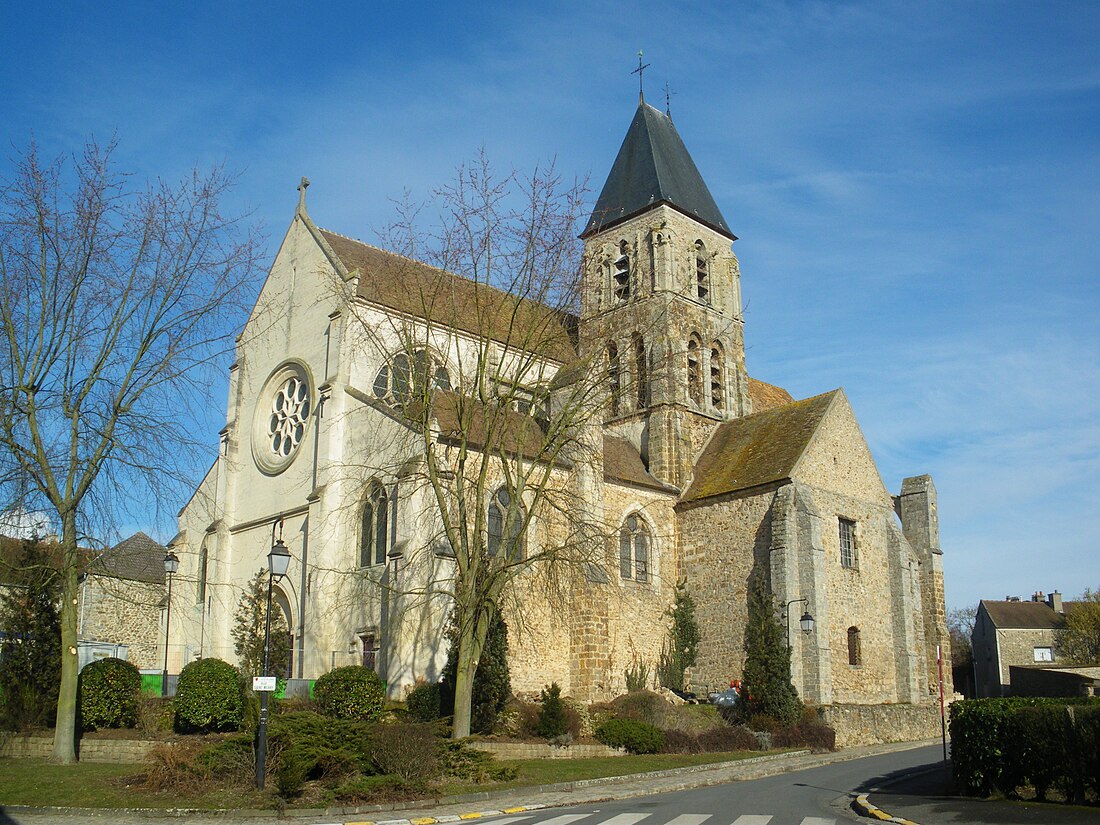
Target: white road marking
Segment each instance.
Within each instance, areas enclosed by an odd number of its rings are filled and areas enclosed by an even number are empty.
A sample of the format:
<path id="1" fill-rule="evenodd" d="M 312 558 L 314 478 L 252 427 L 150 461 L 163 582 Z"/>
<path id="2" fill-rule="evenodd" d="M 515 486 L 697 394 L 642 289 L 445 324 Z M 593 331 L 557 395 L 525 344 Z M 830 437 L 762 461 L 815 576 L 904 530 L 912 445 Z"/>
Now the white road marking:
<path id="1" fill-rule="evenodd" d="M 648 813 L 624 813 L 612 817 L 598 824 L 600 825 L 633 825 L 650 816 Z"/>
<path id="2" fill-rule="evenodd" d="M 669 821 L 666 825 L 700 825 L 706 820 L 710 818 L 711 815 L 683 814 Z"/>
<path id="3" fill-rule="evenodd" d="M 738 817 L 734 822 L 733 825 L 768 825 L 772 818 L 772 815 L 743 815 Z"/>
<path id="4" fill-rule="evenodd" d="M 801 825 L 836 825 L 836 820 L 833 818 L 807 817 L 802 820 Z"/>
<path id="5" fill-rule="evenodd" d="M 539 825 L 569 825 L 572 823 L 590 816 L 592 814 L 571 814 L 567 815 L 561 815 L 544 821 Z"/>

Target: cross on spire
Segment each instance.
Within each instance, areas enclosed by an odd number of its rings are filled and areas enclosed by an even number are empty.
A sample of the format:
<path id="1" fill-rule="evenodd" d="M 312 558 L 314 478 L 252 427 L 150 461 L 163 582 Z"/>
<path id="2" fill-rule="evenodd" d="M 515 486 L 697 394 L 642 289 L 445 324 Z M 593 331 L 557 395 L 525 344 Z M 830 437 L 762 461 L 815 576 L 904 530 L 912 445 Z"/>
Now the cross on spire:
<path id="1" fill-rule="evenodd" d="M 666 109 L 666 115 L 671 121 L 671 111 L 670 107 L 671 97 L 674 94 L 670 88 L 669 84 L 666 80 L 665 87 Z"/>
<path id="2" fill-rule="evenodd" d="M 640 103 L 644 103 L 643 80 L 643 71 L 651 65 L 647 63 L 643 65 L 643 51 L 639 50 L 638 53 L 638 68 L 630 73 L 639 75 L 639 99 Z"/>

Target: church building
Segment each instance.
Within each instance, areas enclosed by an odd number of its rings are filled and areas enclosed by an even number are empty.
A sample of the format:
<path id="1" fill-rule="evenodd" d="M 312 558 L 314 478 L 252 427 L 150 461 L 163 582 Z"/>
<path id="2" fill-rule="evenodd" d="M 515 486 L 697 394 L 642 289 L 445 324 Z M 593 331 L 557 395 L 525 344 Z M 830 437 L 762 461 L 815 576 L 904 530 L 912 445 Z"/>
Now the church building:
<path id="1" fill-rule="evenodd" d="M 570 533 L 571 508 L 608 528 L 580 574 L 555 598 L 534 572 L 520 575 L 502 611 L 509 625 L 512 686 L 527 695 L 554 681 L 578 701 L 606 700 L 625 691 L 625 671 L 643 664 L 652 674 L 666 636 L 676 586 L 681 582 L 693 598 L 702 641 L 687 686 L 702 694 L 741 676 L 748 582 L 757 575 L 769 582 L 789 636 L 794 684 L 804 701 L 836 709 L 831 721 L 899 729 L 895 739 L 938 732 L 940 676 L 937 653 L 950 662 L 935 487 L 927 474 L 906 478 L 897 494 L 887 491 L 842 388 L 801 399 L 750 375 L 746 364 L 741 271 L 731 246 L 736 239 L 669 116 L 641 100 L 585 229 L 579 314 L 566 317 L 549 307 L 316 226 L 306 208 L 305 189 L 238 345 L 218 457 L 181 513 L 172 548 L 182 559 L 173 614 L 172 646 L 185 642 L 191 655 L 235 659 L 230 628 L 243 589 L 280 539 L 291 552 L 290 569 L 272 591 L 291 631 L 291 678 L 313 679 L 335 666 L 359 662 L 377 669 L 396 699 L 420 680 L 438 680 L 446 655 L 454 556 L 440 527 L 441 485 L 455 483 L 448 462 L 465 449 L 490 449 L 491 437 L 455 439 L 462 422 L 503 414 L 516 456 L 549 428 L 568 388 L 586 382 L 599 390 L 600 404 L 576 441 L 592 446 L 586 461 L 529 453 L 526 468 L 542 463 L 574 493 L 570 507 L 530 506 L 505 468 L 494 491 L 469 514 L 493 555 L 503 540 L 516 542 L 508 560 L 534 559 Z M 424 384 L 433 407 L 423 427 L 409 387 Z M 550 325 L 558 334 L 520 337 L 513 330 Z M 501 387 L 508 387 L 505 413 L 492 412 Z M 483 364 L 494 364 L 494 390 L 483 380 Z M 412 328 L 425 343 L 410 347 L 403 335 Z M 475 322 L 486 306 L 493 308 L 493 323 Z"/>

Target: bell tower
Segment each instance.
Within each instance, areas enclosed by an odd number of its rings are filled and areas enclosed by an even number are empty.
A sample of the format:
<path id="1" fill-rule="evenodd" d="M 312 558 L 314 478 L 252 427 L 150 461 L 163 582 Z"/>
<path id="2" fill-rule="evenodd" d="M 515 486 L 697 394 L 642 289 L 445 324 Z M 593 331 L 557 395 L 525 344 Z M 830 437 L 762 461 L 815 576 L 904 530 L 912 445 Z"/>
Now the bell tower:
<path id="1" fill-rule="evenodd" d="M 745 365 L 739 267 L 730 245 L 735 240 L 669 116 L 642 101 L 639 105 L 582 237 L 585 247 L 580 333 L 581 350 L 606 371 L 607 402 L 604 422 L 610 430 L 635 442 L 654 477 L 680 488 L 688 478 L 696 456 L 718 422 L 751 413 Z"/>

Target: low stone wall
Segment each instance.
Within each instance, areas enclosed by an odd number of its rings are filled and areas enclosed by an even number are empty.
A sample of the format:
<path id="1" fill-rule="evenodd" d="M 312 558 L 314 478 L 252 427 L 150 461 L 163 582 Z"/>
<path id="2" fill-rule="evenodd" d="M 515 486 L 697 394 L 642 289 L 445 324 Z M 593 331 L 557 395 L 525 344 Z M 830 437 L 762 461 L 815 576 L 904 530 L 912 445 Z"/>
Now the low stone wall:
<path id="1" fill-rule="evenodd" d="M 536 758 L 551 759 L 588 758 L 625 755 L 625 751 L 608 747 L 604 745 L 586 744 L 578 744 L 563 746 L 556 746 L 545 743 L 523 743 L 475 741 L 468 743 L 473 748 L 491 753 L 499 759 L 532 759 Z"/>
<path id="2" fill-rule="evenodd" d="M 79 760 L 84 762 L 131 764 L 141 764 L 145 762 L 149 753 L 158 743 L 144 740 L 98 739 L 85 739 L 81 740 L 79 748 Z M 32 736 L 28 737 L 15 735 L 0 739 L 0 758 L 49 758 L 53 751 L 53 737 Z"/>
<path id="3" fill-rule="evenodd" d="M 861 745 L 923 740 L 940 736 L 941 724 L 938 704 L 917 705 L 903 704 L 861 705 L 836 704 L 818 707 L 818 713 L 820 720 L 836 730 L 836 746 L 840 748 Z"/>

